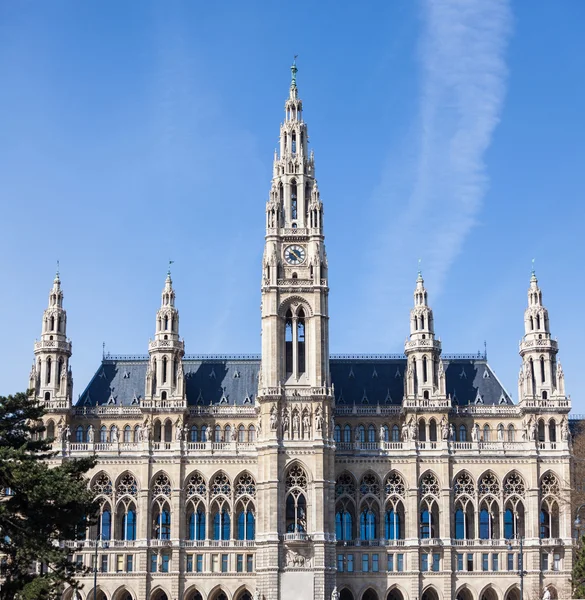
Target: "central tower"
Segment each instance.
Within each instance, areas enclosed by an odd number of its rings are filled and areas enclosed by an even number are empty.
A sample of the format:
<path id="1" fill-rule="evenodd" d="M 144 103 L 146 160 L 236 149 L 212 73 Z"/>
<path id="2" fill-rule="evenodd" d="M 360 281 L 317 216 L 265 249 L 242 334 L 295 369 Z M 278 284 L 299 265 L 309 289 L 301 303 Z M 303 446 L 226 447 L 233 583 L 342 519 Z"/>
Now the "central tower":
<path id="1" fill-rule="evenodd" d="M 280 129 L 280 148 L 275 151 L 272 184 L 266 208 L 266 232 L 262 271 L 262 357 L 258 397 L 260 412 L 258 444 L 260 513 L 258 521 L 257 541 L 260 549 L 258 560 L 259 590 L 266 600 L 284 600 L 301 597 L 320 599 L 330 596 L 335 577 L 334 516 L 334 445 L 332 432 L 333 399 L 330 380 L 328 330 L 328 275 L 323 230 L 323 209 L 315 177 L 314 154 L 308 151 L 308 132 L 296 83 L 297 66 L 293 63 L 289 95 L 285 103 L 285 117 Z"/>

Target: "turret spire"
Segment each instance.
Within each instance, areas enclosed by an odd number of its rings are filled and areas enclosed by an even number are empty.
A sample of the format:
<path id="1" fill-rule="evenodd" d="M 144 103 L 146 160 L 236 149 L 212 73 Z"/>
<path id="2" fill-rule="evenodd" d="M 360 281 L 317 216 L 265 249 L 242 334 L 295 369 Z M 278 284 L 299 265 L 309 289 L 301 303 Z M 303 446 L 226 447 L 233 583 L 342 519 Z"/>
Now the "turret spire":
<path id="1" fill-rule="evenodd" d="M 405 382 L 405 396 L 410 399 L 443 397 L 445 393 L 444 369 L 440 367 L 441 342 L 435 338 L 433 313 L 428 304 L 428 294 L 425 287 L 419 261 L 419 266 L 414 293 L 414 306 L 410 314 L 410 335 L 405 344 L 405 353 L 409 364 L 407 376 Z"/>
<path id="2" fill-rule="evenodd" d="M 558 342 L 551 337 L 548 311 L 543 304 L 542 295 L 535 272 L 533 263 L 528 291 L 528 304 L 524 317 L 524 323 L 525 333 L 520 344 L 520 353 L 523 363 L 519 378 L 519 400 L 546 400 L 554 396 L 565 397 L 564 382 L 556 357 L 558 350 Z"/>
<path id="3" fill-rule="evenodd" d="M 66 332 L 67 317 L 66 312 L 63 308 L 63 294 L 59 272 L 59 266 L 57 262 L 57 269 L 49 295 L 48 306 L 44 312 L 41 337 L 40 341 L 35 342 L 35 363 L 31 371 L 30 380 L 30 388 L 34 390 L 38 400 L 45 403 L 49 406 L 57 404 L 62 408 L 71 402 L 72 390 L 72 377 L 69 362 L 72 352 L 71 342 L 67 339 Z"/>

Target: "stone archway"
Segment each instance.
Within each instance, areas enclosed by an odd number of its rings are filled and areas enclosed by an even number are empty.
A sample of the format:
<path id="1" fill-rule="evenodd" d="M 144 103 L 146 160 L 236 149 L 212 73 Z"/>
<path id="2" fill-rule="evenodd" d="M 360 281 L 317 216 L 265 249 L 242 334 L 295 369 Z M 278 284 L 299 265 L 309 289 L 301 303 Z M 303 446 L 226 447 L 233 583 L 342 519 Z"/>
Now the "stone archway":
<path id="1" fill-rule="evenodd" d="M 228 597 L 226 593 L 220 588 L 215 591 L 209 596 L 209 600 L 228 600 Z"/>
<path id="2" fill-rule="evenodd" d="M 431 587 L 429 587 L 424 590 L 422 595 L 421 600 L 439 600 L 439 597 L 437 592 L 435 588 Z"/>
<path id="3" fill-rule="evenodd" d="M 480 600 L 498 600 L 498 596 L 496 591 L 495 590 L 495 589 L 490 586 L 487 586 L 481 593 Z"/>
<path id="4" fill-rule="evenodd" d="M 134 596 L 125 588 L 121 588 L 116 591 L 112 596 L 112 600 L 134 600 Z M 90 592 L 88 599 L 89 600 L 93 600 L 93 599 Z"/>
<path id="5" fill-rule="evenodd" d="M 203 598 L 201 594 L 198 590 L 194 589 L 193 589 L 189 591 L 184 595 L 184 600 L 203 600 Z"/>
<path id="6" fill-rule="evenodd" d="M 354 598 L 353 594 L 348 588 L 344 588 L 340 593 L 340 600 L 354 600 Z"/>
<path id="7" fill-rule="evenodd" d="M 169 597 L 166 592 L 160 589 L 154 591 L 151 595 L 150 600 L 169 600 Z"/>
<path id="8" fill-rule="evenodd" d="M 466 587 L 462 587 L 457 593 L 456 596 L 456 600 L 473 600 L 473 595 L 470 589 Z"/>
<path id="9" fill-rule="evenodd" d="M 368 588 L 362 597 L 362 600 L 379 600 L 379 598 L 377 592 L 371 588 Z"/>
<path id="10" fill-rule="evenodd" d="M 404 596 L 403 593 L 397 588 L 395 587 L 387 592 L 386 600 L 404 600 Z"/>

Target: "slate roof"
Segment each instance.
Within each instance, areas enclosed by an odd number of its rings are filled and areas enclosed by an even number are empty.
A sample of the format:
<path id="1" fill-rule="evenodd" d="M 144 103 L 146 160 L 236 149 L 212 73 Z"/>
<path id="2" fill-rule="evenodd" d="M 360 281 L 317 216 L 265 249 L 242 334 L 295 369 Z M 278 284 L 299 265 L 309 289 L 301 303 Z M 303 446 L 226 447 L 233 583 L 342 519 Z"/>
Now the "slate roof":
<path id="1" fill-rule="evenodd" d="M 188 405 L 253 405 L 257 392 L 260 357 L 256 355 L 240 355 L 230 356 L 203 355 L 194 357 L 186 356 L 183 362 L 185 376 Z M 406 359 L 400 355 L 333 355 L 330 362 L 332 381 L 334 385 L 337 405 L 401 405 L 403 396 Z M 137 405 L 145 392 L 145 379 L 148 360 L 146 356 L 108 356 L 103 359 L 98 370 L 76 403 L 77 406 L 113 405 L 122 406 Z M 502 404 L 512 404 L 512 400 L 482 355 L 446 355 L 443 359 L 445 367 L 447 392 L 455 405 L 481 404 L 485 405 Z"/>

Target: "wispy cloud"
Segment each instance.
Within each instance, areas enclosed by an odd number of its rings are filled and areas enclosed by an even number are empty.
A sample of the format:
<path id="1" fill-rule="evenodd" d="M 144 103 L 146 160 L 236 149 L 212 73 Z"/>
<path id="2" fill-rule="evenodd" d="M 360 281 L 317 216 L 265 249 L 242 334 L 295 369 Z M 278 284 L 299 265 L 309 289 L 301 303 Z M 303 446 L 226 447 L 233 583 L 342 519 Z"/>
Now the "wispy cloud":
<path id="1" fill-rule="evenodd" d="M 412 127 L 410 143 L 415 149 L 390 155 L 386 171 L 374 195 L 374 206 L 385 226 L 379 227 L 372 244 L 369 276 L 388 274 L 379 301 L 370 302 L 374 312 L 385 310 L 397 295 L 409 303 L 418 256 L 423 258 L 425 275 L 431 282 L 434 297 L 443 283 L 447 272 L 461 250 L 464 241 L 474 227 L 488 184 L 484 158 L 500 116 L 506 91 L 507 69 L 504 56 L 512 24 L 512 16 L 508 0 L 424 0 L 422 5 L 423 30 L 420 43 L 421 93 L 416 125 Z M 397 329 L 404 332 L 404 315 L 394 310 Z M 384 267 L 378 257 L 384 257 Z"/>

